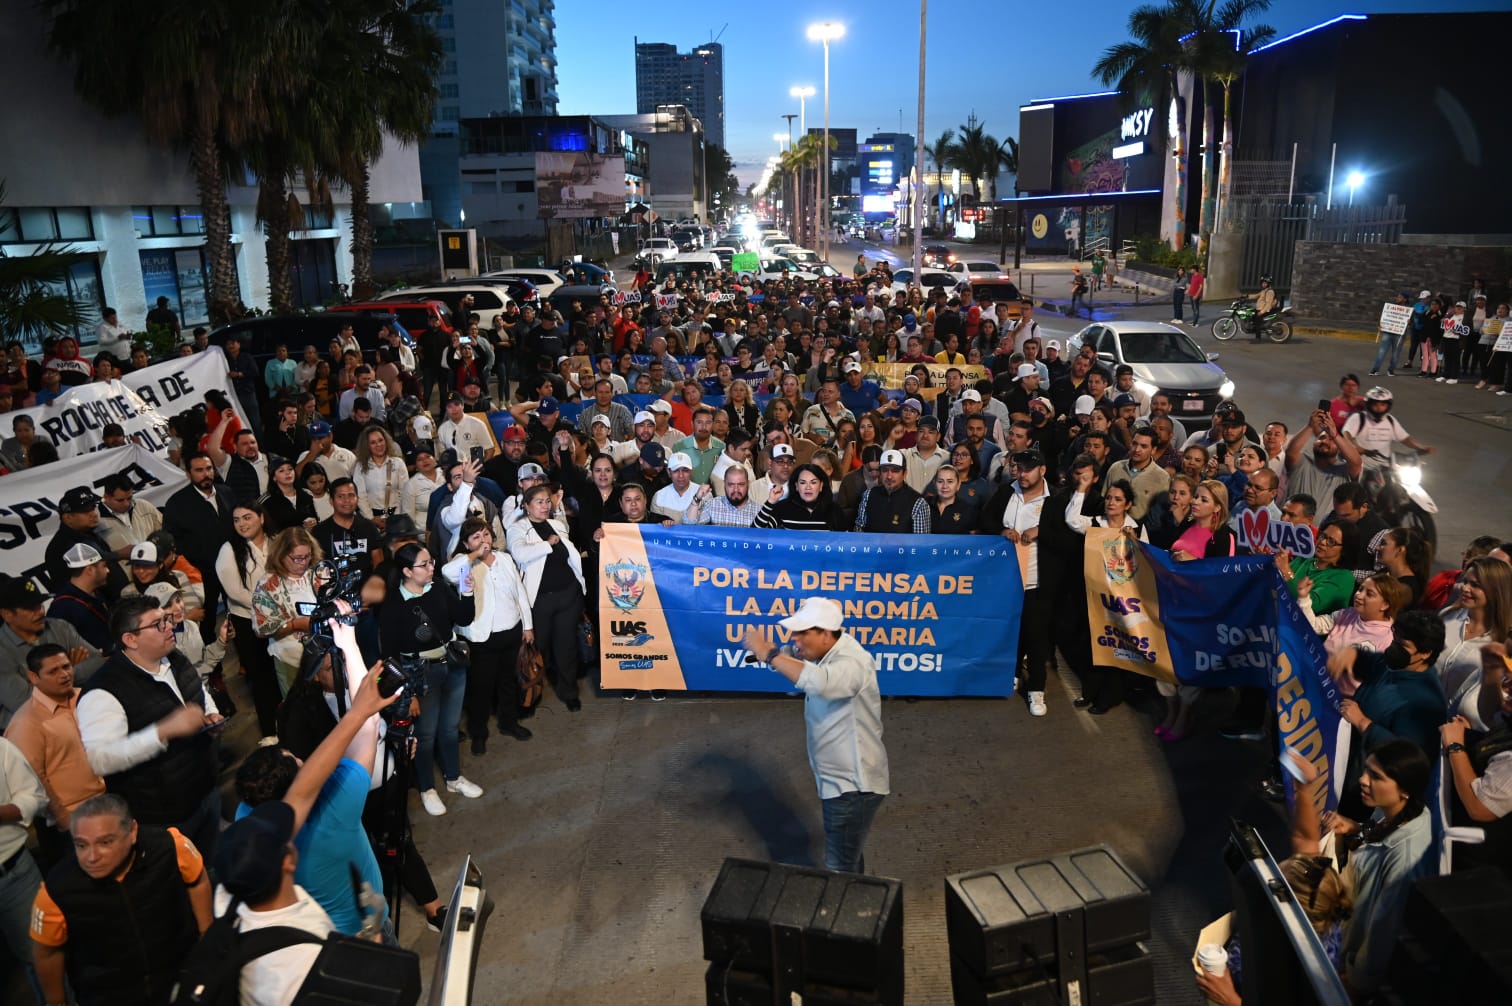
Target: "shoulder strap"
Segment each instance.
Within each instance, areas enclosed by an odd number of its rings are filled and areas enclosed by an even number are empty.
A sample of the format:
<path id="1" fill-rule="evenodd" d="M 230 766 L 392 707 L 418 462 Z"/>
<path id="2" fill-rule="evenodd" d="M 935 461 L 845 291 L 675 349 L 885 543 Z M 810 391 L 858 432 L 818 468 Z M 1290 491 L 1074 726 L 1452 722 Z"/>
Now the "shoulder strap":
<path id="1" fill-rule="evenodd" d="M 285 926 L 272 926 L 238 934 L 237 951 L 242 966 L 255 959 L 288 947 L 305 943 L 323 944 L 325 939 L 306 930 Z"/>

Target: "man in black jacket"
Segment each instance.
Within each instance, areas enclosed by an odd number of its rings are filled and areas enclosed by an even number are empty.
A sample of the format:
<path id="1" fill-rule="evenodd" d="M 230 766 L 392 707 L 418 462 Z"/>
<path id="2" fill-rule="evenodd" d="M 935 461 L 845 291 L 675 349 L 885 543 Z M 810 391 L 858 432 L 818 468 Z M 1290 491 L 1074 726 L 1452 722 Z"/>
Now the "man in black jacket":
<path id="1" fill-rule="evenodd" d="M 80 485 L 68 490 L 59 501 L 60 526 L 45 550 L 46 565 L 52 588 L 57 591 L 69 582 L 72 572 L 64 558 L 74 546 L 82 544 L 103 550 L 103 546 L 96 532 L 101 518 L 98 510 L 99 498 L 89 487 Z M 110 572 L 103 590 L 107 598 L 116 598 L 127 584 L 126 575 L 118 563 L 110 563 Z"/>
<path id="2" fill-rule="evenodd" d="M 231 513 L 233 501 L 225 486 L 218 483 L 210 455 L 195 451 L 187 456 L 186 463 L 190 484 L 171 496 L 163 510 L 163 529 L 172 535 L 179 551 L 202 575 L 206 612 L 214 612 L 221 594 L 221 588 L 215 572 L 215 562 L 221 547 L 231 535 Z M 216 627 L 214 618 L 206 618 L 200 622 L 200 632 L 207 643 L 214 638 Z"/>

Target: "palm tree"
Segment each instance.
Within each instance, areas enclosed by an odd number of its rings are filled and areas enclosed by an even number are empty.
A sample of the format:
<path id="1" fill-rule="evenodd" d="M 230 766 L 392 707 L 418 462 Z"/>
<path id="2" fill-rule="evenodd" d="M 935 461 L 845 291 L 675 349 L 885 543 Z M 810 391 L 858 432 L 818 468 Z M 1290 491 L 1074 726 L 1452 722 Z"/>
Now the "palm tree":
<path id="1" fill-rule="evenodd" d="M 944 180 L 943 173 L 948 165 L 953 164 L 956 154 L 955 130 L 945 130 L 933 143 L 925 145 L 925 152 L 935 171 L 938 185 L 937 204 L 938 215 L 936 223 L 942 226 L 944 215 Z"/>
<path id="2" fill-rule="evenodd" d="M 1243 22 L 1269 8 L 1270 0 L 1227 0 L 1223 7 L 1212 16 L 1213 31 L 1203 35 L 1196 62 L 1203 79 L 1218 84 L 1223 92 L 1222 118 L 1223 132 L 1219 170 L 1210 229 L 1220 225 L 1228 197 L 1232 156 L 1231 88 L 1242 77 L 1249 63 L 1249 54 L 1273 39 L 1276 33 L 1274 28 L 1264 24 L 1245 28 Z"/>
<path id="3" fill-rule="evenodd" d="M 1149 94 L 1156 109 L 1174 105 L 1176 124 L 1175 135 L 1172 140 L 1172 156 L 1177 164 L 1174 196 L 1175 220 L 1171 241 L 1174 250 L 1185 248 L 1187 231 L 1184 206 L 1187 197 L 1188 155 L 1186 147 L 1187 121 L 1186 106 L 1179 93 L 1178 73 L 1187 66 L 1188 55 L 1181 41 L 1193 28 L 1182 7 L 1191 0 L 1176 0 L 1164 8 L 1145 4 L 1131 12 L 1126 25 L 1130 40 L 1107 47 L 1092 71 L 1105 85 L 1113 85 L 1128 95 Z"/>
<path id="4" fill-rule="evenodd" d="M 957 168 L 971 181 L 974 195 L 980 202 L 983 189 L 981 179 L 989 170 L 989 156 L 988 139 L 984 123 L 979 123 L 974 114 L 968 117 L 967 123 L 959 127 L 959 139 L 955 145 L 955 155 L 953 166 Z"/>
<path id="5" fill-rule="evenodd" d="M 74 85 L 80 96 L 109 116 L 133 113 L 141 119 L 147 139 L 186 150 L 195 179 L 204 221 L 209 275 L 208 298 L 212 321 L 228 320 L 239 299 L 226 190 L 226 155 L 266 120 L 267 109 L 258 92 L 282 83 L 271 60 L 274 18 L 266 5 L 217 0 L 165 0 L 149 5 L 124 4 L 111 0 L 41 0 L 49 19 L 49 47 L 74 65 Z"/>
<path id="6" fill-rule="evenodd" d="M 0 335 L 6 340 L 17 339 L 25 343 L 37 342 L 45 335 L 71 333 L 77 326 L 92 320 L 89 311 L 69 294 L 65 284 L 69 266 L 78 256 L 70 246 L 50 243 L 41 246 L 29 255 L 8 255 L 0 243 Z M 8 237 L 13 224 L 3 209 L 5 198 L 5 183 L 0 180 L 0 242 Z"/>
<path id="7" fill-rule="evenodd" d="M 991 196 L 994 201 L 997 197 L 997 175 L 1002 171 L 1016 174 L 1018 167 L 1018 145 L 1015 138 L 1008 137 L 1001 141 L 987 134 L 983 142 L 985 176 L 991 180 Z"/>

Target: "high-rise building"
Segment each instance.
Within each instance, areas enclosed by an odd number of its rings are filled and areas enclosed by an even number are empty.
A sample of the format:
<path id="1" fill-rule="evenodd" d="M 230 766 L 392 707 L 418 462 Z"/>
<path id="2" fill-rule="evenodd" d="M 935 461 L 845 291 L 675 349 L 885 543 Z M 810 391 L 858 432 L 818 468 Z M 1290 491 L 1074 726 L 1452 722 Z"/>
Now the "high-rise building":
<path id="1" fill-rule="evenodd" d="M 719 43 L 712 42 L 696 46 L 686 53 L 679 52 L 675 45 L 666 43 L 640 43 L 636 38 L 635 46 L 637 114 L 654 114 L 660 106 L 684 105 L 702 124 L 708 142 L 724 146 L 723 50 Z"/>
<path id="2" fill-rule="evenodd" d="M 557 107 L 554 0 L 442 0 L 440 12 L 431 17 L 442 42 L 445 57 L 437 81 L 438 94 L 433 121 L 433 133 L 456 136 L 461 119 L 505 115 L 556 115 Z"/>

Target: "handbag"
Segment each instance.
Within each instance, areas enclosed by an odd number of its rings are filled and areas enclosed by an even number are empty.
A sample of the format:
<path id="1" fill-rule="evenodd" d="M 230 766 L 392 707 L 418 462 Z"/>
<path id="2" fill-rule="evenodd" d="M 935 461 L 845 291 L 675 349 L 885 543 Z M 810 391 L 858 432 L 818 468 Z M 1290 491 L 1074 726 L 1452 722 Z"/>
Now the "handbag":
<path id="1" fill-rule="evenodd" d="M 470 666 L 471 660 L 471 653 L 470 642 L 464 639 L 454 638 L 447 643 L 445 647 L 447 660 L 456 667 L 466 668 Z"/>
<path id="2" fill-rule="evenodd" d="M 589 667 L 596 663 L 597 659 L 595 634 L 593 624 L 585 614 L 578 624 L 578 659 L 580 667 Z"/>
<path id="3" fill-rule="evenodd" d="M 522 642 L 518 651 L 515 672 L 520 694 L 519 706 L 523 709 L 533 708 L 539 703 L 543 695 L 545 675 L 545 661 L 534 642 Z"/>

